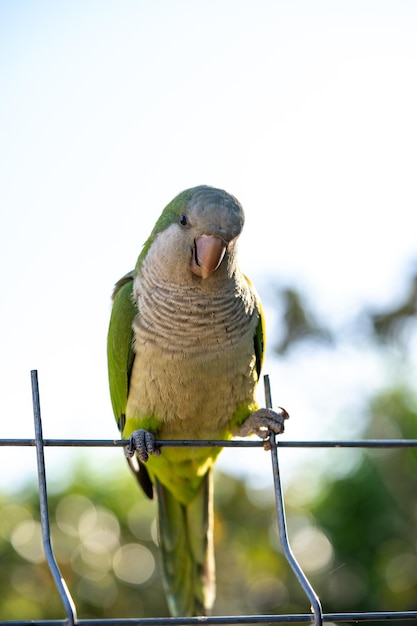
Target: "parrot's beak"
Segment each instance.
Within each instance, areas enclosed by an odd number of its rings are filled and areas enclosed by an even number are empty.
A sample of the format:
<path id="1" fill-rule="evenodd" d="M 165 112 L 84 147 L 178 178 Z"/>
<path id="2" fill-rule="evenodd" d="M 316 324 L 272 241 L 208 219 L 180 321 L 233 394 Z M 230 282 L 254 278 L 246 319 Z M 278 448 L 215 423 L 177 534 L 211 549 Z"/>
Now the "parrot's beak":
<path id="1" fill-rule="evenodd" d="M 193 252 L 191 260 L 191 271 L 198 276 L 200 276 L 204 279 L 216 271 L 223 259 L 226 249 L 226 244 L 224 240 L 218 237 L 210 235 L 202 235 L 195 240 Z"/>

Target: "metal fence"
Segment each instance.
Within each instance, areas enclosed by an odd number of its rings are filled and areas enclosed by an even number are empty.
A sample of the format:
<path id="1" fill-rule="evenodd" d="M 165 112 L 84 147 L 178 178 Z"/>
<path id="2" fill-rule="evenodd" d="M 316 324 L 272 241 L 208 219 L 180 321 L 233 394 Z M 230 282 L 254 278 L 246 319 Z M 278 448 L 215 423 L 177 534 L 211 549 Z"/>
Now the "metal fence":
<path id="1" fill-rule="evenodd" d="M 121 440 L 43 439 L 41 413 L 37 371 L 31 371 L 32 396 L 35 432 L 35 439 L 0 439 L 0 446 L 36 446 L 41 527 L 45 556 L 66 615 L 66 619 L 42 620 L 0 621 L 0 626 L 22 626 L 30 624 L 41 626 L 58 626 L 65 625 L 96 626 L 103 624 L 110 626 L 145 626 L 212 625 L 296 623 L 311 623 L 317 626 L 321 626 L 323 622 L 364 622 L 368 621 L 417 620 L 417 611 L 323 613 L 319 597 L 293 554 L 287 535 L 285 508 L 279 466 L 278 449 L 283 447 L 318 448 L 406 448 L 417 447 L 417 440 L 390 439 L 382 440 L 336 440 L 314 441 L 286 441 L 277 443 L 275 435 L 270 435 L 270 450 L 276 507 L 277 524 L 282 551 L 306 597 L 306 607 L 310 607 L 310 612 L 299 614 L 271 615 L 246 615 L 175 618 L 138 618 L 78 619 L 76 607 L 66 583 L 62 576 L 53 551 L 51 541 L 44 453 L 44 448 L 49 446 L 62 447 L 123 447 L 129 442 Z M 261 441 L 186 440 L 178 441 L 165 441 L 157 441 L 157 445 L 166 446 L 194 447 L 198 446 L 233 447 L 261 447 L 265 444 Z M 265 377 L 265 393 L 267 408 L 272 406 L 268 377 Z"/>

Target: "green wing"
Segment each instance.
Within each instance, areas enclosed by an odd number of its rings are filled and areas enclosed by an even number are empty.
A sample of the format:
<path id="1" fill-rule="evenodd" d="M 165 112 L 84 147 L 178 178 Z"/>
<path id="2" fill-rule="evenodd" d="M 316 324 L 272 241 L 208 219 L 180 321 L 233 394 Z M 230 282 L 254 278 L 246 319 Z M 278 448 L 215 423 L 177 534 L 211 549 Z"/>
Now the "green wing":
<path id="1" fill-rule="evenodd" d="M 256 359 L 256 368 L 259 381 L 264 358 L 265 336 L 265 321 L 262 306 L 258 302 L 259 310 L 259 318 L 255 334 L 254 340 L 254 344 Z"/>
<path id="2" fill-rule="evenodd" d="M 265 342 L 265 320 L 262 305 L 260 300 L 256 293 L 252 283 L 248 277 L 245 274 L 244 277 L 253 293 L 255 297 L 257 308 L 258 316 L 258 322 L 255 333 L 254 340 L 254 347 L 256 359 L 256 368 L 258 379 L 259 380 L 264 358 Z"/>
<path id="3" fill-rule="evenodd" d="M 126 411 L 129 389 L 130 378 L 134 360 L 133 340 L 134 336 L 132 325 L 138 311 L 133 299 L 133 282 L 135 273 L 133 270 L 117 282 L 113 294 L 113 304 L 108 334 L 107 350 L 110 393 L 114 413 L 122 436 L 126 420 Z M 128 459 L 129 465 L 141 487 L 150 499 L 153 495 L 153 487 L 147 471 L 143 464 L 133 457 Z"/>
<path id="4" fill-rule="evenodd" d="M 125 422 L 125 414 L 129 389 L 129 381 L 134 359 L 133 342 L 133 332 L 132 325 L 137 312 L 137 308 L 132 298 L 134 272 L 130 272 L 118 281 L 113 292 L 113 304 L 108 334 L 107 349 L 109 383 L 111 399 L 114 413 L 122 434 Z"/>

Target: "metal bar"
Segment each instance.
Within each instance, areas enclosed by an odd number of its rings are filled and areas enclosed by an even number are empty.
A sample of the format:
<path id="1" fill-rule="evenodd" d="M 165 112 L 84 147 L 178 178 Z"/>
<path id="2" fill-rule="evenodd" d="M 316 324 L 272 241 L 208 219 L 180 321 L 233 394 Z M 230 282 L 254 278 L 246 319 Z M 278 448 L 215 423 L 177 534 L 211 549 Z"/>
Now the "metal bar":
<path id="1" fill-rule="evenodd" d="M 323 617 L 324 621 L 329 622 L 352 622 L 373 621 L 412 620 L 417 620 L 417 611 L 392 611 L 390 612 L 374 612 L 352 613 L 342 613 L 324 614 Z"/>
<path id="2" fill-rule="evenodd" d="M 279 448 L 380 448 L 417 448 L 417 439 L 397 439 L 375 440 L 342 440 L 284 441 L 280 440 L 277 444 Z M 237 440 L 156 440 L 155 442 L 158 446 L 175 447 L 245 447 L 250 448 L 263 447 L 263 442 L 256 440 Z M 72 439 L 43 439 L 43 447 L 124 447 L 128 444 L 128 440 Z M 0 447 L 36 447 L 36 439 L 22 438 L 6 438 L 0 440 Z"/>
<path id="3" fill-rule="evenodd" d="M 264 442 L 257 440 L 246 441 L 242 440 L 190 440 L 155 440 L 155 444 L 161 447 L 165 446 L 168 447 L 245 447 L 249 448 L 262 447 Z M 129 440 L 106 440 L 70 439 L 44 439 L 43 442 L 44 447 L 112 447 L 124 447 L 129 444 Z M 0 439 L 0 446 L 25 446 L 32 447 L 36 446 L 36 439 Z"/>
<path id="4" fill-rule="evenodd" d="M 312 623 L 313 619 L 312 613 L 306 614 L 262 615 L 228 616 L 194 617 L 186 618 L 119 618 L 97 619 L 81 619 L 77 622 L 77 626 L 99 626 L 103 624 L 110 626 L 186 626 L 252 624 L 256 623 L 260 624 L 277 623 L 281 624 Z M 415 621 L 417 617 L 417 611 L 340 613 L 323 613 L 323 622 L 343 623 L 348 622 L 391 621 L 395 620 L 404 621 Z M 28 626 L 29 624 L 39 626 L 65 626 L 67 622 L 63 620 L 15 620 L 13 621 L 0 621 L 0 626 Z"/>
<path id="5" fill-rule="evenodd" d="M 322 626 L 322 610 L 319 598 L 295 557 L 292 551 L 287 534 L 285 510 L 283 496 L 279 467 L 277 447 L 275 435 L 271 430 L 270 439 L 271 455 L 275 493 L 276 506 L 278 526 L 281 544 L 284 555 L 292 569 L 310 603 L 311 609 L 314 615 L 314 622 L 315 626 Z M 272 409 L 272 401 L 269 376 L 265 374 L 264 378 L 266 407 Z"/>
<path id="6" fill-rule="evenodd" d="M 38 474 L 40 509 L 42 535 L 43 543 L 46 559 L 60 596 L 64 606 L 67 617 L 67 622 L 70 626 L 74 626 L 77 622 L 76 608 L 66 584 L 60 572 L 52 549 L 50 533 L 49 515 L 47 495 L 45 465 L 42 430 L 39 390 L 37 370 L 31 370 L 32 395 L 36 444 Z"/>

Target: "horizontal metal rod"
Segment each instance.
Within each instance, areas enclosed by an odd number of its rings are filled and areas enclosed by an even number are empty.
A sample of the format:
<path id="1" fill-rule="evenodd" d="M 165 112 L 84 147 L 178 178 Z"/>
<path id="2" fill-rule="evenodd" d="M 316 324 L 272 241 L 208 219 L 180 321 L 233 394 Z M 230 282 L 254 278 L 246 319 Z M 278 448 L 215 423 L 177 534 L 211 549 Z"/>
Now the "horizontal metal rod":
<path id="1" fill-rule="evenodd" d="M 220 625 L 281 623 L 279 624 L 313 623 L 313 614 L 302 614 L 266 615 L 222 616 L 178 618 L 135 618 L 81 619 L 77 620 L 77 626 L 98 626 L 102 624 L 109 626 L 175 626 Z M 397 620 L 404 621 L 417 620 L 417 611 L 391 611 L 393 612 L 333 613 L 323 613 L 323 621 L 336 623 L 378 621 L 390 621 Z M 28 626 L 28 624 L 40 626 L 67 626 L 67 620 L 17 620 L 12 621 L 0 621 L 0 626 Z"/>
<path id="2" fill-rule="evenodd" d="M 377 439 L 363 440 L 314 440 L 310 441 L 302 440 L 285 441 L 279 440 L 276 445 L 280 448 L 413 448 L 417 447 L 417 439 Z M 157 446 L 178 447 L 237 447 L 248 448 L 263 447 L 264 443 L 262 440 L 155 440 Z M 43 446 L 48 447 L 123 447 L 128 444 L 129 440 L 85 439 L 50 439 L 43 439 Z M 36 446 L 36 440 L 27 438 L 5 438 L 0 440 L 0 447 L 13 447 L 18 446 L 27 447 Z"/>

